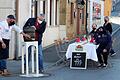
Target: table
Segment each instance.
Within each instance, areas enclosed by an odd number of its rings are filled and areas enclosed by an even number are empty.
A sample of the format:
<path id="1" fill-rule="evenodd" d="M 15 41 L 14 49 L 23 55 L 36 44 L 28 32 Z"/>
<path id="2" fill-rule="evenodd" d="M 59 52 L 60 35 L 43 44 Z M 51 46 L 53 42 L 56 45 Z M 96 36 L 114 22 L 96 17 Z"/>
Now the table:
<path id="1" fill-rule="evenodd" d="M 66 58 L 68 59 L 72 57 L 72 52 L 80 52 L 76 50 L 75 49 L 77 45 L 82 45 L 83 47 L 83 51 L 85 51 L 87 55 L 87 57 L 85 58 L 90 59 L 96 61 L 98 61 L 97 55 L 96 51 L 97 45 L 95 45 L 92 43 L 87 42 L 83 42 L 77 43 L 79 42 L 75 42 L 71 44 L 68 46 L 68 48 L 66 54 Z"/>

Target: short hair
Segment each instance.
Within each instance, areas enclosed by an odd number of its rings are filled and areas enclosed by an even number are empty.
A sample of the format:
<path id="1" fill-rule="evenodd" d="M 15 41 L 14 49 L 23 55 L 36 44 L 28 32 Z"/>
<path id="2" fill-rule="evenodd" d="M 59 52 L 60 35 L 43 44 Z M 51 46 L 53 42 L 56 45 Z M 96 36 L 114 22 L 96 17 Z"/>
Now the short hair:
<path id="1" fill-rule="evenodd" d="M 11 19 L 15 19 L 14 15 L 8 15 L 7 18 Z"/>

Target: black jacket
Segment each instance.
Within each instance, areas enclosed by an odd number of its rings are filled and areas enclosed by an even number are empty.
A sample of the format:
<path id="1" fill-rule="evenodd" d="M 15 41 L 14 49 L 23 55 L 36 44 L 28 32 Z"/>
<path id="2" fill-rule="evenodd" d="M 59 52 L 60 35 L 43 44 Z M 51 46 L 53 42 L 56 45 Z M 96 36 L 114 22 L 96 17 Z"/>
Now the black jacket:
<path id="1" fill-rule="evenodd" d="M 109 49 L 111 48 L 112 44 L 112 42 L 111 35 L 106 32 L 107 33 L 102 34 L 102 33 L 99 34 L 98 32 L 96 39 L 96 44 L 99 44 L 99 48 L 104 49 L 110 50 Z"/>
<path id="2" fill-rule="evenodd" d="M 104 28 L 108 33 L 112 34 L 112 27 L 111 23 L 109 23 L 106 25 L 105 26 L 105 22 L 103 26 Z"/>
<path id="3" fill-rule="evenodd" d="M 88 34 L 92 36 L 90 37 L 93 37 L 95 40 L 97 36 L 97 30 L 93 30 Z"/>
<path id="4" fill-rule="evenodd" d="M 39 29 L 36 29 L 36 32 L 39 33 L 38 36 L 38 45 L 40 45 L 42 41 L 42 37 L 44 32 L 46 28 L 46 21 L 44 21 L 40 24 Z M 25 24 L 23 28 L 23 31 L 25 27 L 31 26 L 35 26 L 36 20 L 38 19 L 34 18 L 29 18 Z"/>

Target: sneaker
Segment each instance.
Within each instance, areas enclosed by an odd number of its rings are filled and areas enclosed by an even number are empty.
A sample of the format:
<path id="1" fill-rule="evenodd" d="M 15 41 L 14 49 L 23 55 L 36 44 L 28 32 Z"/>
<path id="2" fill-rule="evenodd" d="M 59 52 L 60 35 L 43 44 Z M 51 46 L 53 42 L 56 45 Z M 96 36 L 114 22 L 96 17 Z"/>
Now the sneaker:
<path id="1" fill-rule="evenodd" d="M 108 65 L 107 64 L 103 64 L 103 67 L 107 67 Z"/>
<path id="2" fill-rule="evenodd" d="M 0 72 L 0 77 L 2 75 L 3 71 L 1 69 Z"/>
<path id="3" fill-rule="evenodd" d="M 0 74 L 4 73 L 2 72 L 4 71 L 0 70 Z"/>
<path id="4" fill-rule="evenodd" d="M 8 70 L 4 70 L 2 74 L 0 75 L 5 76 L 10 76 L 11 74 L 12 73 L 8 72 Z"/>
<path id="5" fill-rule="evenodd" d="M 44 73 L 44 70 L 39 70 L 39 73 Z"/>
<path id="6" fill-rule="evenodd" d="M 100 68 L 104 65 L 102 64 L 98 64 L 98 66 L 96 67 Z"/>
<path id="7" fill-rule="evenodd" d="M 111 55 L 111 57 L 116 55 L 116 53 L 111 53 L 110 57 Z"/>

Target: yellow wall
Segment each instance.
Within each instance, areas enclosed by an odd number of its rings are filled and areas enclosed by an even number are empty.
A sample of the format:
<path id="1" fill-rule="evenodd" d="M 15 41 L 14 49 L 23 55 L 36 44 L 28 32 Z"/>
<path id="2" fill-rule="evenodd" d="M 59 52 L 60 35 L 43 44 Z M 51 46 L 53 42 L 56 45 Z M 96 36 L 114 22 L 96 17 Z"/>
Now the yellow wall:
<path id="1" fill-rule="evenodd" d="M 104 16 L 110 16 L 111 14 L 112 4 L 112 0 L 105 0 L 104 5 Z"/>

